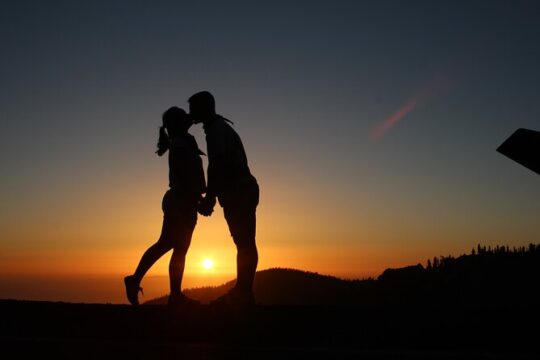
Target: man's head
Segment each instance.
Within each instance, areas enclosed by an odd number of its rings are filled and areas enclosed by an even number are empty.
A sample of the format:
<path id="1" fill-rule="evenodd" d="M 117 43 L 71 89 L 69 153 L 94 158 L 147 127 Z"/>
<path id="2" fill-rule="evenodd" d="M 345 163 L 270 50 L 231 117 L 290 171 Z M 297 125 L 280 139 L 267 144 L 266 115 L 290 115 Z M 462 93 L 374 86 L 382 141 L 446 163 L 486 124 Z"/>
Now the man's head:
<path id="1" fill-rule="evenodd" d="M 189 114 L 192 119 L 194 123 L 198 123 L 207 121 L 213 118 L 216 114 L 215 107 L 215 100 L 213 96 L 210 92 L 206 91 L 201 91 L 193 95 L 188 99 L 189 107 Z"/>

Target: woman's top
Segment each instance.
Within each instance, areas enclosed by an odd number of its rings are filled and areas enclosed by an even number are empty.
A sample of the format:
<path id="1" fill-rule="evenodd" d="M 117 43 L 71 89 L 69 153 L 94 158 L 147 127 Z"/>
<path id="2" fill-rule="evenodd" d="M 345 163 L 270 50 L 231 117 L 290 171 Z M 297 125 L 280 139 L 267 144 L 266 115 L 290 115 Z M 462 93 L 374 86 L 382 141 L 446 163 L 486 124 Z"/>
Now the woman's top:
<path id="1" fill-rule="evenodd" d="M 183 194 L 196 197 L 198 199 L 206 190 L 206 184 L 201 156 L 203 153 L 199 149 L 195 138 L 189 134 L 169 139 L 169 185 L 171 189 Z"/>

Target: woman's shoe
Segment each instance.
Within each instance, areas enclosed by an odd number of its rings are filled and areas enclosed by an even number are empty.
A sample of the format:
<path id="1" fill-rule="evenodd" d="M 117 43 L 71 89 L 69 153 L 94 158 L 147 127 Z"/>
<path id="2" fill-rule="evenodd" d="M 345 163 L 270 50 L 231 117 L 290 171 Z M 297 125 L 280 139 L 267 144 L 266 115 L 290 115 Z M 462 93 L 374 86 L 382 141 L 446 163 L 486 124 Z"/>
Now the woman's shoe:
<path id="1" fill-rule="evenodd" d="M 133 275 L 129 276 L 125 276 L 124 280 L 126 290 L 126 294 L 129 302 L 133 305 L 139 305 L 138 294 L 139 291 L 144 295 L 142 287 L 139 286 L 139 284 Z"/>

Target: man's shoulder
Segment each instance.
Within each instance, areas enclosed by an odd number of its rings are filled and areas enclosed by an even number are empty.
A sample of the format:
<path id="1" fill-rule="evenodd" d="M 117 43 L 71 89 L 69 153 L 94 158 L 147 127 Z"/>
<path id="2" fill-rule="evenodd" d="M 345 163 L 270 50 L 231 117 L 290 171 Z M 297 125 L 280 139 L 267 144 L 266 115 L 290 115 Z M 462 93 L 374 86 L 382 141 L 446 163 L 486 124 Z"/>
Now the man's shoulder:
<path id="1" fill-rule="evenodd" d="M 207 126 L 205 128 L 205 132 L 207 136 L 226 136 L 229 134 L 231 135 L 236 134 L 236 131 L 226 122 L 224 118 L 220 117 L 218 117 Z"/>

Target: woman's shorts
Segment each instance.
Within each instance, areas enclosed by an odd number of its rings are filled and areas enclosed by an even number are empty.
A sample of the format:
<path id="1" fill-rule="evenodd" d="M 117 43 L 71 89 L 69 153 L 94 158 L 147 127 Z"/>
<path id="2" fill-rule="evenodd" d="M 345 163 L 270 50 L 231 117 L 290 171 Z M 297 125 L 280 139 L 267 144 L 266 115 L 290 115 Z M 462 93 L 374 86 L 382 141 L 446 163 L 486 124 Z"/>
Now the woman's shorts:
<path id="1" fill-rule="evenodd" d="M 198 198 L 196 196 L 179 191 L 178 190 L 170 189 L 165 194 L 162 201 L 162 209 L 165 216 L 170 215 L 177 215 L 181 216 L 185 214 L 189 214 L 196 211 Z"/>
<path id="2" fill-rule="evenodd" d="M 171 189 L 165 193 L 162 202 L 162 207 L 164 214 L 164 218 L 160 242 L 164 242 L 173 247 L 183 246 L 187 249 L 191 240 L 191 235 L 196 225 L 197 219 L 197 199 L 192 196 L 188 196 L 185 194 Z"/>

